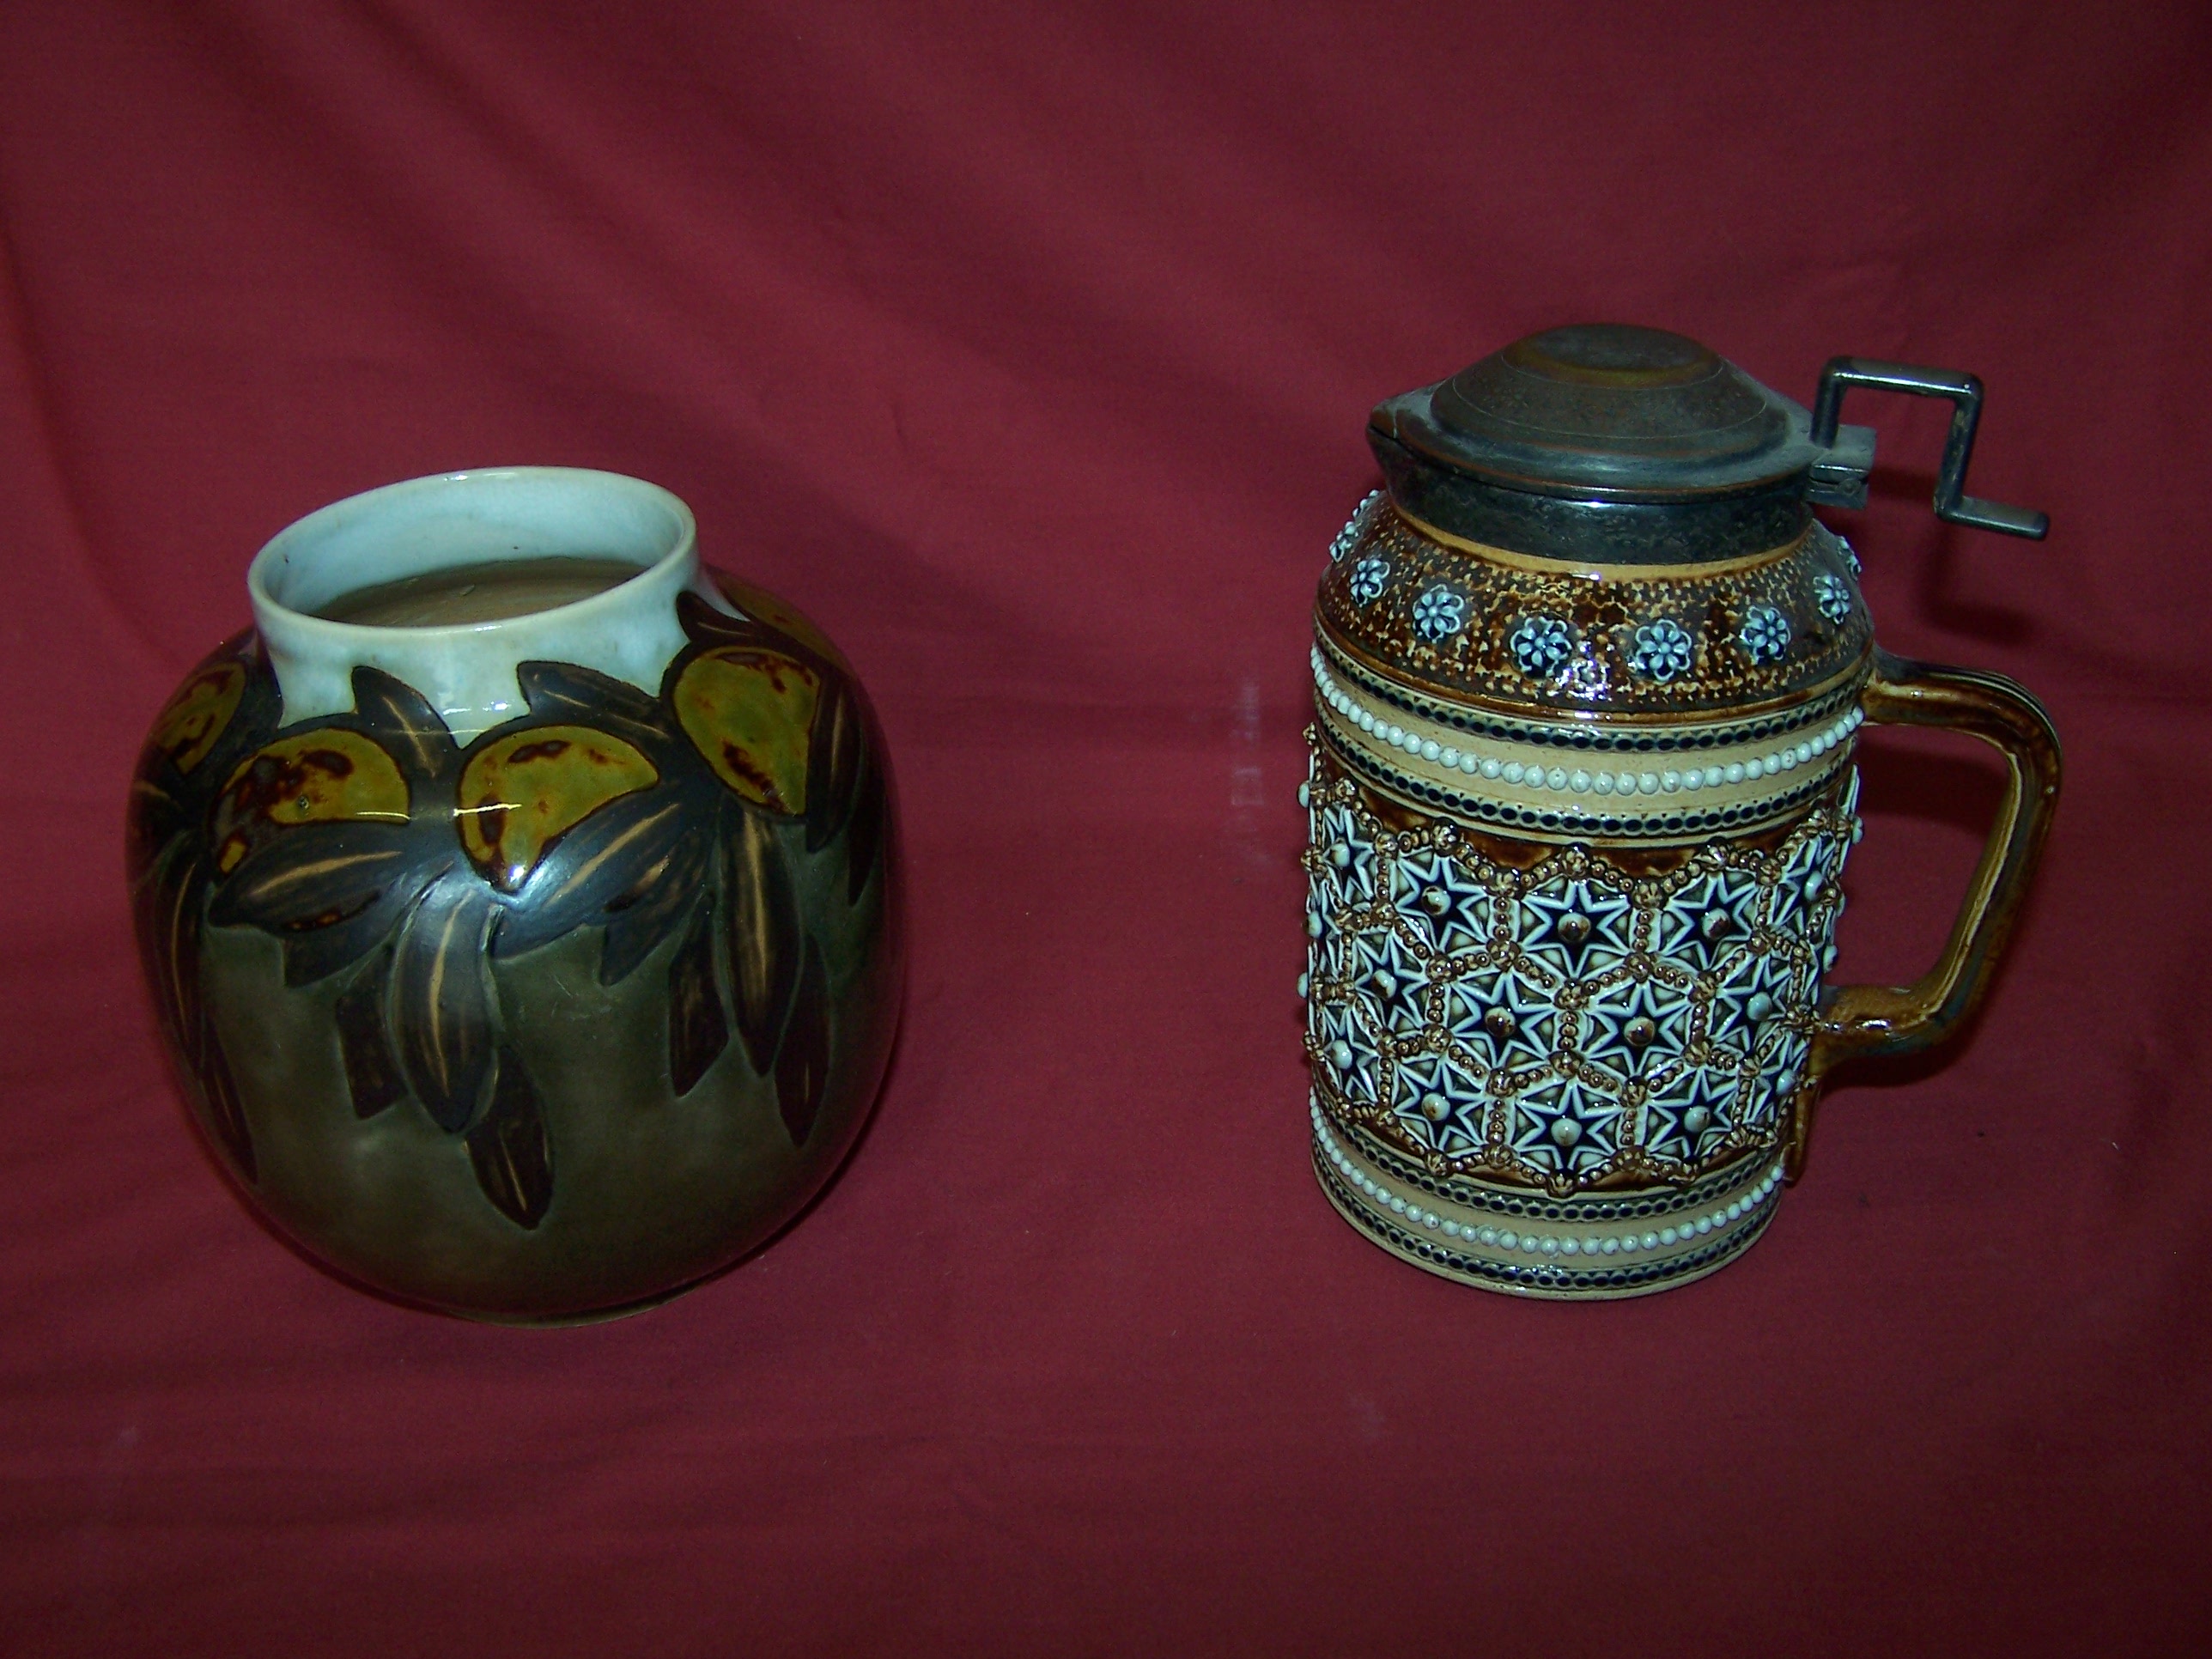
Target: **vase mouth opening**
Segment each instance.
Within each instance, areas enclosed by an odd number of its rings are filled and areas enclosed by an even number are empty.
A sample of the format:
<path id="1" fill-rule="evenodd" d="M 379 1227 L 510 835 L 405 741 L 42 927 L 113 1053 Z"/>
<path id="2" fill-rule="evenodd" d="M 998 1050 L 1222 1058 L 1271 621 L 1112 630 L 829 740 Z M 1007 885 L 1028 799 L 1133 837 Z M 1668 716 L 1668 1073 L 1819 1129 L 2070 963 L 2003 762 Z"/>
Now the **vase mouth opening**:
<path id="1" fill-rule="evenodd" d="M 264 545 L 249 567 L 247 590 L 258 623 L 337 637 L 450 639 L 510 630 L 555 616 L 586 626 L 635 602 L 643 589 L 687 586 L 697 564 L 696 524 L 689 507 L 674 494 L 643 480 L 610 472 L 561 467 L 506 467 L 434 475 L 380 487 L 333 503 L 293 523 Z M 629 574 L 586 595 L 527 605 L 500 616 L 458 622 L 414 623 L 341 619 L 322 613 L 364 592 L 445 572 L 513 562 L 538 564 L 556 559 L 633 567 Z"/>

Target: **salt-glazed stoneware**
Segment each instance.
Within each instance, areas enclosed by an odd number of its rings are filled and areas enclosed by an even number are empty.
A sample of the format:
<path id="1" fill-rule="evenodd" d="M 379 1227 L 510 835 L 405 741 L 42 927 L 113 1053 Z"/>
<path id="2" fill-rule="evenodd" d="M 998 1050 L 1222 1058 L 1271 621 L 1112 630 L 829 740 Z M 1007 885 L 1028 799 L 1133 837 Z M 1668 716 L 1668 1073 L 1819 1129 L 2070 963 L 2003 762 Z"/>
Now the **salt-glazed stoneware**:
<path id="1" fill-rule="evenodd" d="M 421 479 L 343 501 L 290 526 L 260 551 L 247 578 L 254 623 L 197 667 L 152 725 L 129 810 L 129 870 L 145 972 L 196 1116 L 248 1203 L 274 1227 L 345 1276 L 391 1296 L 475 1317 L 550 1322 L 596 1316 L 659 1298 L 733 1261 L 796 1214 L 846 1156 L 874 1098 L 893 1036 L 902 981 L 892 810 L 881 739 L 850 665 L 814 627 L 774 598 L 701 567 L 690 510 L 653 485 L 602 472 L 520 468 Z M 470 626 L 377 627 L 314 615 L 355 589 L 459 565 L 583 555 L 635 564 L 635 574 L 579 602 Z"/>
<path id="2" fill-rule="evenodd" d="M 1443 382 L 1382 403 L 1368 431 L 1385 478 L 1336 538 L 1316 605 L 1309 809 L 1308 1021 L 1315 1167 L 1330 1201 L 1374 1243 L 1423 1267 L 1480 1287 L 1550 1298 L 1625 1297 L 1687 1282 L 1726 1263 L 1759 1237 L 1802 1166 L 1822 1077 L 1840 1060 L 1920 1048 L 1957 1024 L 1980 997 L 2038 856 L 2059 785 L 2058 744 L 2043 709 L 2019 686 L 1992 675 L 1899 660 L 1875 647 L 1851 548 L 1811 515 L 1810 505 L 1863 506 L 1874 434 L 1837 422 L 1844 391 L 1858 386 L 1950 398 L 1957 407 L 1936 502 L 1947 520 L 2040 538 L 2044 517 L 1961 495 L 1981 391 L 1970 377 L 1846 358 L 1831 362 L 1809 413 L 1684 337 L 1642 328 L 1587 325 L 1530 337 Z M 1996 745 L 2010 778 L 1988 846 L 1939 963 L 1914 986 L 1827 988 L 1845 858 L 1859 836 L 1855 737 L 1865 720 L 1949 727 Z"/>

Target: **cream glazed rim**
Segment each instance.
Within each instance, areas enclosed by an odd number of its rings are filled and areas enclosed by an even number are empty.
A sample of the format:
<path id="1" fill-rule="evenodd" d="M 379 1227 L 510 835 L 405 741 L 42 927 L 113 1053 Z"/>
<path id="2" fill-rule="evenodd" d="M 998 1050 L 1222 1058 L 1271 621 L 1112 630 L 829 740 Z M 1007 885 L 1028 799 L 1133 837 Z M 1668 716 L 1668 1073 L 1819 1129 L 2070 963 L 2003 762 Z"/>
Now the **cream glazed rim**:
<path id="1" fill-rule="evenodd" d="M 638 477 L 593 469 L 517 465 L 435 474 L 371 489 L 326 506 L 290 524 L 258 550 L 246 574 L 252 617 L 282 692 L 286 724 L 353 708 L 352 672 L 365 665 L 390 674 L 423 695 L 461 745 L 526 710 L 516 668 L 532 659 L 577 664 L 655 693 L 666 665 L 688 643 L 675 611 L 678 595 L 688 591 L 726 614 L 738 614 L 700 566 L 692 510 L 675 494 Z M 547 556 L 588 556 L 636 564 L 636 574 L 587 598 L 487 622 L 426 626 L 389 626 L 334 621 L 312 613 L 347 592 L 441 568 Z"/>

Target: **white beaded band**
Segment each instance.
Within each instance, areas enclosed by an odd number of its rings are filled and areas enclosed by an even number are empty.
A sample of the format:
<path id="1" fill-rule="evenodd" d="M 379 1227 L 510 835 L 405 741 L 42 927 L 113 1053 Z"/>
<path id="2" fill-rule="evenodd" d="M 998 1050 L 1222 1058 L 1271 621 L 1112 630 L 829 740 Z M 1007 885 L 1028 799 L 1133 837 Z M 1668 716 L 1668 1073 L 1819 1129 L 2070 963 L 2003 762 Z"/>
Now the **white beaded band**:
<path id="1" fill-rule="evenodd" d="M 1814 773 L 1837 766 L 1865 715 L 1853 704 L 1817 731 L 1778 744 L 1771 739 L 1679 753 L 1633 755 L 1634 764 L 1605 765 L 1606 756 L 1577 750 L 1569 763 L 1546 744 L 1481 739 L 1402 709 L 1377 707 L 1345 690 L 1316 647 L 1310 656 L 1317 698 L 1342 736 L 1358 746 L 1395 751 L 1419 779 L 1459 794 L 1555 805 L 1566 798 L 1610 799 L 1622 817 L 1653 817 L 1653 809 L 1684 804 L 1658 801 L 1659 797 L 1699 797 L 1700 804 L 1741 807 L 1771 796 L 1800 793 Z M 1563 736 L 1577 728 L 1562 723 Z M 1779 788 L 1767 781 L 1788 779 Z"/>
<path id="2" fill-rule="evenodd" d="M 1521 1263 L 1567 1267 L 1579 1263 L 1607 1268 L 1632 1261 L 1652 1261 L 1658 1271 L 1638 1277 L 1664 1283 L 1666 1262 L 1680 1260 L 1686 1272 L 1716 1261 L 1715 1245 L 1726 1246 L 1731 1233 L 1743 1233 L 1757 1225 L 1784 1182 L 1784 1165 L 1775 1163 L 1722 1201 L 1659 1218 L 1594 1218 L 1569 1231 L 1531 1218 L 1516 1221 L 1453 1206 L 1425 1194 L 1399 1190 L 1346 1151 L 1316 1100 L 1309 1104 L 1316 1150 L 1364 1208 L 1416 1236 L 1426 1234 L 1447 1242 L 1443 1255 L 1464 1255 L 1471 1262 L 1512 1271 Z"/>

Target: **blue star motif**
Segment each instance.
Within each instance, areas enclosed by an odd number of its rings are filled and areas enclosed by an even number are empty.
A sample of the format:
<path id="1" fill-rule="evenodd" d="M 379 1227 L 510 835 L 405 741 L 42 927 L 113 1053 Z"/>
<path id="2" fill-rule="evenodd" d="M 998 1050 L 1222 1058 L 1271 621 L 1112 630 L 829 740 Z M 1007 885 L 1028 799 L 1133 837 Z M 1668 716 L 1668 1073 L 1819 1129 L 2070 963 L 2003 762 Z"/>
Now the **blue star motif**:
<path id="1" fill-rule="evenodd" d="M 1692 1005 L 1686 992 L 1656 978 L 1630 979 L 1606 988 L 1583 1012 L 1580 1051 L 1594 1063 L 1625 1079 L 1680 1058 L 1687 1043 Z"/>
<path id="2" fill-rule="evenodd" d="M 1694 973 L 1710 972 L 1747 945 L 1758 922 L 1763 892 L 1755 874 L 1747 870 L 1726 869 L 1693 879 L 1674 892 L 1656 916 L 1653 950 Z"/>
<path id="3" fill-rule="evenodd" d="M 1707 1036 L 1748 1049 L 1759 1041 L 1797 998 L 1796 975 L 1786 957 L 1771 953 L 1747 956 L 1735 964 L 1716 988 L 1708 1015 Z"/>
<path id="4" fill-rule="evenodd" d="M 1480 944 L 1488 928 L 1489 895 L 1456 860 L 1439 854 L 1403 856 L 1397 860 L 1393 876 L 1392 900 L 1399 914 L 1431 948 L 1445 955 Z"/>
<path id="5" fill-rule="evenodd" d="M 1556 1048 L 1558 1011 L 1540 991 L 1511 974 L 1492 969 L 1447 985 L 1443 995 L 1443 1023 L 1448 1032 L 1493 1070 L 1540 1064 L 1548 1060 Z"/>
<path id="6" fill-rule="evenodd" d="M 1320 1059 L 1346 1099 L 1358 1104 L 1371 1103 L 1377 1098 L 1382 1060 L 1371 1036 L 1358 1020 L 1349 1005 L 1339 1004 L 1322 1006 L 1316 1014 L 1316 1036 L 1320 1049 Z"/>
<path id="7" fill-rule="evenodd" d="M 1427 1054 L 1401 1057 L 1395 1072 L 1392 1111 L 1417 1143 L 1451 1157 L 1479 1149 L 1485 1138 L 1483 1124 L 1484 1107 L 1478 1078 L 1445 1055 Z"/>
<path id="8" fill-rule="evenodd" d="M 1582 979 L 1603 974 L 1618 966 L 1632 948 L 1633 909 L 1628 898 L 1583 878 L 1528 892 L 1522 899 L 1519 938 L 1523 948 L 1540 963 L 1571 978 Z"/>
<path id="9" fill-rule="evenodd" d="M 1834 884 L 1840 873 L 1844 849 L 1831 836 L 1810 836 L 1792 853 L 1774 887 L 1770 921 L 1776 929 L 1805 935 L 1823 903 L 1834 902 Z"/>
<path id="10" fill-rule="evenodd" d="M 1356 814 L 1345 805 L 1330 805 L 1318 815 L 1313 839 L 1321 853 L 1328 896 L 1339 908 L 1362 908 L 1372 902 L 1375 896 L 1375 850 Z"/>
<path id="11" fill-rule="evenodd" d="M 1353 939 L 1349 976 L 1354 994 L 1366 1000 L 1379 1026 L 1401 1037 L 1413 1035 L 1425 1024 L 1425 994 L 1429 983 L 1425 966 L 1394 931 L 1380 930 L 1358 933 Z"/>
<path id="12" fill-rule="evenodd" d="M 1785 1027 L 1770 1034 L 1758 1057 L 1758 1078 L 1747 1088 L 1746 1125 L 1763 1131 L 1772 1127 L 1795 1095 L 1809 1049 L 1809 1038 L 1794 1027 Z"/>
<path id="13" fill-rule="evenodd" d="M 1733 1127 L 1738 1079 L 1733 1072 L 1695 1066 L 1685 1067 L 1647 1098 L 1643 1109 L 1641 1142 L 1656 1158 L 1686 1164 L 1692 1163 L 1716 1151 Z"/>
<path id="14" fill-rule="evenodd" d="M 1616 1152 L 1621 1109 L 1619 1103 L 1590 1089 L 1574 1078 L 1555 1078 L 1536 1084 L 1510 1103 L 1507 1133 L 1513 1149 L 1528 1163 L 1546 1174 L 1578 1174 L 1598 1169 Z"/>

